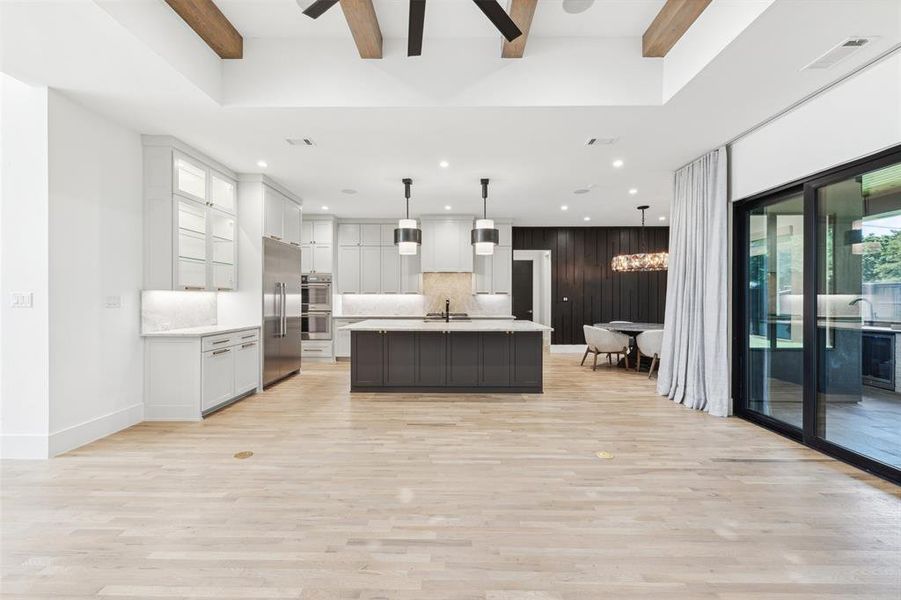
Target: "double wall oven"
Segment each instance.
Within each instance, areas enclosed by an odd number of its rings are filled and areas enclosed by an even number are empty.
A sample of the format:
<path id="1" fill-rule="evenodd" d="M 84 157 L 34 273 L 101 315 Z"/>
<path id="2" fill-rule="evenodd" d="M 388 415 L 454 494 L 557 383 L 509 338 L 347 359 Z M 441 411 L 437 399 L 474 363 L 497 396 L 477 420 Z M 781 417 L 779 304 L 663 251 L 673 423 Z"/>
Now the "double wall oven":
<path id="1" fill-rule="evenodd" d="M 304 274 L 301 280 L 301 334 L 303 340 L 332 340 L 331 324 L 332 306 L 332 279 L 330 274 Z"/>

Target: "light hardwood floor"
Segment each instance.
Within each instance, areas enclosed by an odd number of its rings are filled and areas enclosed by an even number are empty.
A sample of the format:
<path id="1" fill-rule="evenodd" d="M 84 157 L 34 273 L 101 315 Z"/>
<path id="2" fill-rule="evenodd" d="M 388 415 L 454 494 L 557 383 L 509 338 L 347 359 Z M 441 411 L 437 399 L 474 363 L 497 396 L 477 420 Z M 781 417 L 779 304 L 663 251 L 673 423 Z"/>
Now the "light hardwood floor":
<path id="1" fill-rule="evenodd" d="M 47 462 L 5 461 L 2 466 L 2 595 L 11 598 L 215 598 L 567 600 L 652 598 L 740 600 L 901 598 L 901 496 L 898 488 L 741 420 L 712 418 L 657 397 L 647 376 L 604 366 L 593 372 L 575 355 L 548 355 L 544 396 L 462 396 L 349 395 L 348 365 L 308 365 L 304 374 L 196 424 L 143 424 Z M 242 461 L 232 456 L 247 449 L 255 455 Z"/>

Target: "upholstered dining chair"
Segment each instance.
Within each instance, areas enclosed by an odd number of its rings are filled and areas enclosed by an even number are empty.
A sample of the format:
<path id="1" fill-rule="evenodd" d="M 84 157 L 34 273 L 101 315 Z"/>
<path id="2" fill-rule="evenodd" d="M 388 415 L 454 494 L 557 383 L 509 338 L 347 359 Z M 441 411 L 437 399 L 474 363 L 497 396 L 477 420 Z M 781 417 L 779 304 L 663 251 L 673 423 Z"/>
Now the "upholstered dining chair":
<path id="1" fill-rule="evenodd" d="M 589 353 L 594 355 L 592 370 L 596 370 L 597 364 L 597 359 L 599 354 L 606 354 L 608 359 L 608 363 L 612 364 L 612 360 L 611 355 L 615 354 L 624 356 L 626 369 L 628 366 L 628 357 L 629 337 L 623 334 L 605 329 L 584 324 L 583 329 L 587 347 L 581 363 L 583 365 Z"/>
<path id="2" fill-rule="evenodd" d="M 662 345 L 663 330 L 650 330 L 641 333 L 635 337 L 638 350 L 638 357 L 636 363 L 636 371 L 640 371 L 641 359 L 642 355 L 652 357 L 648 378 L 651 378 L 653 373 L 659 362 L 659 356 Z"/>

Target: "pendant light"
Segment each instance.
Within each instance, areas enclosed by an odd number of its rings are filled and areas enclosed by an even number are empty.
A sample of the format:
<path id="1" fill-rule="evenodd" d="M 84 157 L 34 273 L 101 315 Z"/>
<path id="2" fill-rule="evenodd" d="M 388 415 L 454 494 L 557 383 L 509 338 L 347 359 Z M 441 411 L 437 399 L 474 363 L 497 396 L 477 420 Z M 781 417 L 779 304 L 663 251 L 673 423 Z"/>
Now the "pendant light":
<path id="1" fill-rule="evenodd" d="M 499 232 L 494 226 L 494 221 L 487 218 L 487 200 L 489 179 L 483 178 L 481 181 L 483 205 L 483 218 L 475 220 L 475 228 L 471 230 L 471 242 L 475 249 L 475 254 L 480 255 L 493 255 L 495 246 L 499 243 Z"/>
<path id="2" fill-rule="evenodd" d="M 399 255 L 416 255 L 418 248 L 421 244 L 421 231 L 418 227 L 415 219 L 410 219 L 409 212 L 409 206 L 411 191 L 412 179 L 405 177 L 402 181 L 405 187 L 406 211 L 406 217 L 398 221 L 398 227 L 394 231 L 394 242 L 398 247 Z"/>
<path id="3" fill-rule="evenodd" d="M 645 253 L 616 255 L 612 260 L 611 266 L 614 271 L 621 272 L 643 272 L 667 270 L 668 266 L 668 252 Z M 650 206 L 643 205 L 636 208 L 642 212 L 640 240 L 644 240 L 645 212 Z"/>

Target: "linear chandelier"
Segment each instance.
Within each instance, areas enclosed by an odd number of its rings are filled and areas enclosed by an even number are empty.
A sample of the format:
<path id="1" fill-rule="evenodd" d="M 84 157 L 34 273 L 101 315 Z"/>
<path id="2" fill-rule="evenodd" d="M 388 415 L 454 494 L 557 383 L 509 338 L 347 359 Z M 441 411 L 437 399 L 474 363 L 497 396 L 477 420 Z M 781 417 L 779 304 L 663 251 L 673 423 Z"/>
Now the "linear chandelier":
<path id="1" fill-rule="evenodd" d="M 612 269 L 617 272 L 641 272 L 662 271 L 668 269 L 668 252 L 656 252 L 652 253 L 642 252 L 641 253 L 617 255 L 612 259 L 611 264 Z M 645 211 L 650 207 L 647 205 L 643 205 L 636 208 L 642 213 L 640 240 L 644 240 L 645 224 Z"/>

